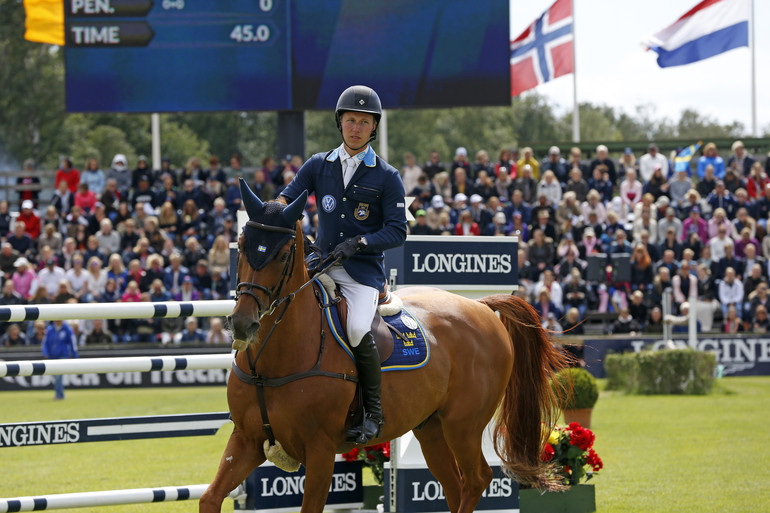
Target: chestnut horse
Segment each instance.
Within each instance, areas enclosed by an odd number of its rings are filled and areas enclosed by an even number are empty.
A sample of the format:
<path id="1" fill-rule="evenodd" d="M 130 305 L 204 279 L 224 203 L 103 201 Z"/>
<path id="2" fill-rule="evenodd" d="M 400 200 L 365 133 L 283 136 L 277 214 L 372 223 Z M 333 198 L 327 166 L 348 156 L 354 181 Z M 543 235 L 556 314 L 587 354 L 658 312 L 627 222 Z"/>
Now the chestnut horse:
<path id="1" fill-rule="evenodd" d="M 234 428 L 221 459 L 216 477 L 200 500 L 200 512 L 219 512 L 224 498 L 272 453 L 282 452 L 283 462 L 299 462 L 307 468 L 301 513 L 322 513 L 331 484 L 335 455 L 353 447 L 345 441 L 345 423 L 356 392 L 354 361 L 330 336 L 312 286 L 304 286 L 310 278 L 302 257 L 304 248 L 300 222 L 307 194 L 287 206 L 277 202 L 262 203 L 243 182 L 242 198 L 250 219 L 239 238 L 238 283 L 237 301 L 230 320 L 235 342 L 249 349 L 237 353 L 226 391 Z M 437 289 L 418 287 L 401 289 L 397 294 L 421 323 L 430 347 L 430 361 L 417 370 L 385 372 L 382 381 L 382 401 L 385 421 L 380 439 L 370 441 L 371 445 L 394 439 L 411 430 L 419 441 L 428 467 L 443 487 L 450 512 L 472 512 L 492 478 L 492 471 L 482 455 L 482 434 L 495 413 L 495 447 L 507 471 L 519 481 L 550 490 L 560 486 L 539 457 L 559 411 L 549 385 L 550 376 L 565 364 L 562 354 L 552 345 L 533 308 L 515 295 L 498 295 L 472 300 Z M 246 382 L 252 375 L 268 385 L 261 387 Z"/>

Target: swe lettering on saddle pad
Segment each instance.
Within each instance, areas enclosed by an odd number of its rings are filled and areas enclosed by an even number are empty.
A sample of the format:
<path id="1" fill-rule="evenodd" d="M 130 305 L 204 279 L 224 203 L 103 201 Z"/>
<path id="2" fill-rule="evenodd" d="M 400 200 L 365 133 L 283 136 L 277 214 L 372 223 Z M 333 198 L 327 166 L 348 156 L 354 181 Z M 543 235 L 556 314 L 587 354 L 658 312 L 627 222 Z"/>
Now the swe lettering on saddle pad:
<path id="1" fill-rule="evenodd" d="M 383 317 L 383 320 L 393 328 L 389 330 L 393 339 L 394 347 L 391 356 L 382 363 L 382 371 L 411 370 L 424 366 L 430 358 L 430 349 L 424 331 L 420 322 L 405 306 L 402 311 L 395 315 Z M 319 287 L 325 305 L 324 312 L 334 338 L 349 355 L 353 358 L 346 335 L 339 318 L 336 306 L 330 305 L 328 295 L 323 286 Z"/>

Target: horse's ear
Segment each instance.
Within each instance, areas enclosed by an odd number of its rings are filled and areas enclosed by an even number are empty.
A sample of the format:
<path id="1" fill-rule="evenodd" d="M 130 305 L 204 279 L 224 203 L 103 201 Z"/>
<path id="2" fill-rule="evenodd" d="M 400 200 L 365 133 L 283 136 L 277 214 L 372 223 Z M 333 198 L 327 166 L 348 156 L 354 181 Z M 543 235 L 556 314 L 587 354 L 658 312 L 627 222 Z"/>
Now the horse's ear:
<path id="1" fill-rule="evenodd" d="M 306 190 L 282 211 L 284 219 L 288 224 L 288 225 L 293 227 L 295 223 L 299 220 L 305 208 L 308 196 L 308 191 Z"/>
<path id="2" fill-rule="evenodd" d="M 243 203 L 250 219 L 253 219 L 259 216 L 265 206 L 259 198 L 250 188 L 241 176 L 239 179 L 242 199 L 242 203 Z"/>

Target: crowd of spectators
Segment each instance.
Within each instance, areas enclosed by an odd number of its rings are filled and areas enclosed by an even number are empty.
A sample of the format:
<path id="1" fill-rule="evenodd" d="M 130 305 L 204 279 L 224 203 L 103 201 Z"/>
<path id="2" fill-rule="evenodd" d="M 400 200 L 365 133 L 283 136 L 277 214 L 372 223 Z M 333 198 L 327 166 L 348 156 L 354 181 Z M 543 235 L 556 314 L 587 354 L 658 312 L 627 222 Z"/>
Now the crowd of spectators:
<path id="1" fill-rule="evenodd" d="M 411 235 L 518 236 L 519 293 L 533 304 L 547 327 L 580 335 L 588 312 L 610 312 L 618 315 L 610 330 L 615 333 L 662 332 L 661 306 L 665 289 L 673 290 L 674 315 L 682 315 L 692 294 L 697 296 L 695 310 L 702 330 L 765 332 L 770 324 L 767 313 L 770 242 L 767 225 L 770 208 L 770 160 L 758 161 L 736 140 L 727 159 L 720 157 L 714 143 L 706 144 L 702 156 L 683 166 L 662 154 L 654 143 L 639 158 L 628 148 L 615 160 L 601 144 L 593 159 L 584 159 L 580 148 L 574 147 L 565 154 L 555 145 L 541 159 L 529 148 L 501 150 L 495 162 L 481 149 L 471 161 L 465 148 L 458 147 L 450 163 L 433 150 L 421 167 L 414 155 L 406 154 L 401 171 L 407 195 L 414 197 Z M 235 216 L 240 207 L 239 175 L 245 177 L 261 200 L 273 200 L 293 178 L 302 164 L 302 157 L 264 158 L 260 167 L 245 169 L 235 154 L 226 168 L 212 155 L 205 168 L 197 157 L 191 158 L 178 170 L 165 158 L 157 171 L 141 156 L 132 170 L 125 156 L 118 153 L 105 172 L 96 159 L 87 159 L 81 172 L 65 157 L 55 177 L 53 196 L 44 202 L 35 189 L 20 191 L 20 212 L 11 212 L 7 201 L 0 202 L 0 267 L 3 277 L 0 305 L 81 302 L 127 302 L 229 298 L 229 243 L 237 239 Z M 79 344 L 122 342 L 231 342 L 221 320 L 189 319 L 90 320 L 72 323 Z M 0 345 L 39 343 L 46 329 L 45 322 L 21 324 L 0 323 Z M 312 239 L 318 222 L 315 198 L 310 197 L 303 220 L 305 234 Z M 617 255 L 627 255 L 630 271 L 620 282 L 611 265 Z"/>
<path id="2" fill-rule="evenodd" d="M 182 169 L 176 169 L 164 158 L 161 170 L 151 170 L 146 157 L 140 156 L 135 168 L 130 169 L 125 155 L 116 154 L 106 172 L 96 159 L 87 159 L 81 172 L 65 157 L 55 175 L 52 194 L 42 194 L 34 188 L 20 191 L 20 212 L 11 212 L 7 201 L 0 202 L 0 269 L 2 273 L 0 304 L 91 303 L 216 299 L 230 298 L 230 243 L 237 239 L 235 216 L 240 206 L 240 193 L 235 178 L 249 172 L 253 177 L 266 175 L 262 170 L 243 170 L 238 155 L 233 156 L 227 169 L 220 166 L 218 158 L 211 155 L 205 168 L 197 157 L 190 158 Z M 70 322 L 79 344 L 122 342 L 195 342 L 228 344 L 231 340 L 220 319 L 149 319 Z M 0 323 L 0 346 L 39 343 L 46 327 L 42 322 L 17 324 Z M 25 168 L 35 167 L 33 162 L 25 162 Z M 255 177 L 256 187 L 262 181 Z"/>
<path id="3" fill-rule="evenodd" d="M 629 147 L 615 160 L 604 145 L 597 146 L 594 159 L 585 159 L 577 146 L 564 153 L 555 145 L 541 158 L 530 149 L 502 150 L 494 162 L 483 149 L 470 160 L 466 148 L 457 148 L 452 163 L 443 163 L 435 151 L 421 168 L 412 155 L 406 155 L 403 177 L 407 193 L 417 198 L 412 207 L 417 219 L 410 233 L 423 235 L 518 236 L 519 293 L 532 303 L 547 328 L 581 335 L 588 312 L 610 313 L 609 333 L 661 333 L 666 320 L 675 324 L 674 331 L 686 330 L 684 315 L 695 296 L 695 311 L 701 331 L 739 331 L 766 332 L 769 324 L 767 312 L 770 247 L 767 225 L 770 212 L 770 159 L 759 160 L 748 153 L 740 140 L 734 143 L 727 157 L 721 157 L 714 142 L 704 145 L 702 155 L 684 163 L 662 154 L 653 142 L 645 154 L 637 156 Z M 673 292 L 671 317 L 664 320 L 662 307 L 665 290 Z"/>

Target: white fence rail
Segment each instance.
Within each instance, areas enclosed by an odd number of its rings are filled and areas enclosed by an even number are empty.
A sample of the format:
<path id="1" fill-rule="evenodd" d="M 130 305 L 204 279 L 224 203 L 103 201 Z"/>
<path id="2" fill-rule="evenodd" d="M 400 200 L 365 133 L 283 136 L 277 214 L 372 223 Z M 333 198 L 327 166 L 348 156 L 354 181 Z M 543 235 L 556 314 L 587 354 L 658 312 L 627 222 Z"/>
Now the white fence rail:
<path id="1" fill-rule="evenodd" d="M 144 357 L 96 358 L 0 362 L 0 377 L 77 374 L 97 373 L 169 371 L 218 369 L 230 369 L 233 361 L 233 356 L 230 352 L 226 354 Z"/>
<path id="2" fill-rule="evenodd" d="M 60 304 L 42 305 L 17 305 L 0 307 L 0 321 L 15 322 L 43 320 L 47 321 L 58 320 L 127 319 L 195 317 L 209 317 L 230 315 L 236 303 L 231 300 L 212 300 L 210 301 L 178 302 L 97 303 Z"/>
<path id="3" fill-rule="evenodd" d="M 204 484 L 186 486 L 131 489 L 34 496 L 0 499 L 0 513 L 27 511 L 39 511 L 56 509 L 92 507 L 130 504 L 190 500 L 198 500 L 210 485 Z M 245 491 L 240 487 L 230 493 L 230 498 L 236 498 L 245 497 Z"/>

